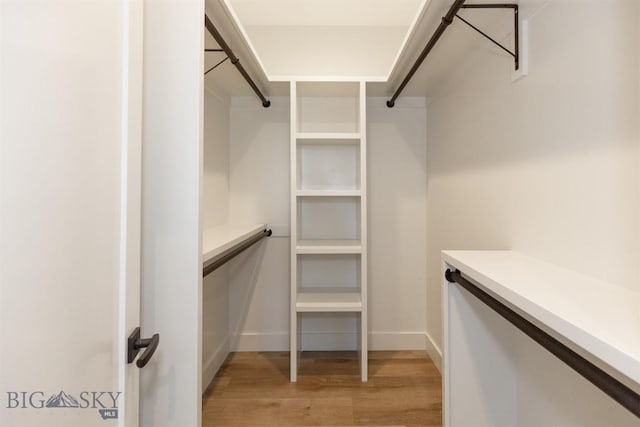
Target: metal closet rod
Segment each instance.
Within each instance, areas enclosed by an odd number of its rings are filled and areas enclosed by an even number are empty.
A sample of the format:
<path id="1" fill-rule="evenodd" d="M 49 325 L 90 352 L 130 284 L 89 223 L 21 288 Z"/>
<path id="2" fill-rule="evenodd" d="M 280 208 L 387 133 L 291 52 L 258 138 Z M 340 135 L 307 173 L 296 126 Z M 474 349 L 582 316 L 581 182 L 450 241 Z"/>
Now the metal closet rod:
<path id="1" fill-rule="evenodd" d="M 640 419 L 640 395 L 600 368 L 595 365 L 543 330 L 462 276 L 460 271 L 447 269 L 444 276 L 448 282 L 458 284 L 485 304 L 556 357 Z"/>
<path id="2" fill-rule="evenodd" d="M 263 107 L 268 108 L 272 103 L 268 100 L 267 100 L 255 83 L 241 64 L 239 58 L 237 58 L 229 46 L 223 38 L 209 18 L 205 15 L 205 26 L 210 33 L 231 61 L 231 63 L 235 65 L 237 69 L 251 87 L 258 97 L 261 99 Z"/>
<path id="3" fill-rule="evenodd" d="M 386 103 L 387 107 L 391 108 L 395 106 L 395 101 L 403 90 L 437 42 L 445 31 L 448 26 L 452 23 L 455 16 L 466 0 L 456 0 L 446 14 L 415 62 L 391 98 Z"/>
<path id="4" fill-rule="evenodd" d="M 272 229 L 264 229 L 263 231 L 231 248 L 221 254 L 213 260 L 203 266 L 203 278 L 205 277 L 230 260 L 248 248 L 264 238 L 272 235 Z"/>

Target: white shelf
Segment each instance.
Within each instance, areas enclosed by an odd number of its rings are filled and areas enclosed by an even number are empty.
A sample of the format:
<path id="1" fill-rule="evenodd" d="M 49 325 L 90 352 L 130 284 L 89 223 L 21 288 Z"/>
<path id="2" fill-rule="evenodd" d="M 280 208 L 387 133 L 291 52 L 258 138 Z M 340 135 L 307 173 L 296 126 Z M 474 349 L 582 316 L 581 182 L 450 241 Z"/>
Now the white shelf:
<path id="1" fill-rule="evenodd" d="M 353 343 L 360 351 L 361 381 L 368 381 L 367 283 L 366 116 L 366 83 L 362 81 L 336 82 L 301 82 L 291 81 L 290 96 L 291 245 L 290 378 L 294 383 L 297 377 L 301 329 L 312 325 L 301 318 L 310 317 L 321 322 L 341 318 L 344 312 L 350 312 L 349 318 L 356 317 L 357 343 Z M 326 313 L 326 316 L 304 316 L 304 313 Z M 340 288 L 328 287 L 340 283 Z"/>
<path id="2" fill-rule="evenodd" d="M 443 251 L 443 261 L 456 268 L 482 288 L 562 341 L 567 342 L 585 357 L 594 361 L 611 375 L 623 380 L 631 387 L 640 390 L 640 293 L 614 285 L 511 251 Z"/>
<path id="3" fill-rule="evenodd" d="M 301 197 L 359 197 L 363 194 L 360 190 L 354 189 L 346 189 L 342 190 L 338 189 L 300 189 L 296 191 L 296 196 Z"/>
<path id="4" fill-rule="evenodd" d="M 329 141 L 332 143 L 336 143 L 342 141 L 351 145 L 354 141 L 358 141 L 361 137 L 361 132 L 298 132 L 296 134 L 296 138 L 299 142 L 303 143 L 309 141 Z"/>
<path id="5" fill-rule="evenodd" d="M 296 302 L 296 308 L 297 312 L 358 312 L 362 311 L 363 306 L 360 293 L 356 290 L 349 292 L 333 288 L 325 289 L 299 290 Z"/>
<path id="6" fill-rule="evenodd" d="M 224 252 L 244 241 L 260 233 L 266 228 L 266 224 L 226 224 L 208 229 L 203 231 L 202 242 L 202 262 L 205 264 Z"/>
<path id="7" fill-rule="evenodd" d="M 357 240 L 299 240 L 296 249 L 297 254 L 360 254 L 362 251 L 361 241 Z"/>

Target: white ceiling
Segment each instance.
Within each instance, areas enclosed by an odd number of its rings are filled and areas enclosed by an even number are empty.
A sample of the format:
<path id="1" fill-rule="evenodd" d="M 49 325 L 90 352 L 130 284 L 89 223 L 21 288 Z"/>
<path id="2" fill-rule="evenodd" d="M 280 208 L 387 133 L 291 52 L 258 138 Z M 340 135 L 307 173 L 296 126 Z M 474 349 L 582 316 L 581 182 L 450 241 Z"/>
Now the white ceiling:
<path id="1" fill-rule="evenodd" d="M 223 0 L 230 14 L 261 67 L 271 81 L 285 81 L 295 79 L 365 79 L 371 81 L 386 81 L 409 35 L 410 31 L 424 8 L 427 0 Z"/>
<path id="2" fill-rule="evenodd" d="M 406 26 L 411 24 L 418 10 L 424 2 L 423 0 L 228 0 L 243 25 L 274 26 Z"/>

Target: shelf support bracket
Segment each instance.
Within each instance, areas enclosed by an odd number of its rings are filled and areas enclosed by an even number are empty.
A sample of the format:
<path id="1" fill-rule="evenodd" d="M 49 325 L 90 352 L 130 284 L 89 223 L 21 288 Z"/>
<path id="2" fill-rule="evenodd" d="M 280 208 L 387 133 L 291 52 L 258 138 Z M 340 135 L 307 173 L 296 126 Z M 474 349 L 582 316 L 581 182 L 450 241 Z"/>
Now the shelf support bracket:
<path id="1" fill-rule="evenodd" d="M 516 72 L 520 67 L 519 42 L 519 27 L 518 4 L 474 4 L 472 5 L 462 5 L 461 8 L 466 9 L 510 9 L 513 11 L 514 19 L 514 51 L 510 50 L 501 44 L 484 32 L 459 15 L 459 14 L 454 15 L 464 23 L 510 55 L 514 58 L 514 65 Z"/>
<path id="2" fill-rule="evenodd" d="M 219 66 L 229 59 L 229 57 L 228 56 L 223 59 L 207 70 L 204 74 L 205 75 L 212 71 Z"/>

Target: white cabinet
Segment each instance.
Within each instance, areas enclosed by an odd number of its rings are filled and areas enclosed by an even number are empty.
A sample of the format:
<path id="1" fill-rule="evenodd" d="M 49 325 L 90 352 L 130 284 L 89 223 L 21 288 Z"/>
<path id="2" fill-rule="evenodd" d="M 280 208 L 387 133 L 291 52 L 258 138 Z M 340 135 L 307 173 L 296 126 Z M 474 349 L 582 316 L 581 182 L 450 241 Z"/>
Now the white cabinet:
<path id="1" fill-rule="evenodd" d="M 365 91 L 365 82 L 291 82 L 291 347 L 291 381 L 296 381 L 304 316 L 311 312 L 352 316 L 358 325 L 358 345 L 362 380 L 367 381 L 367 266 Z"/>

